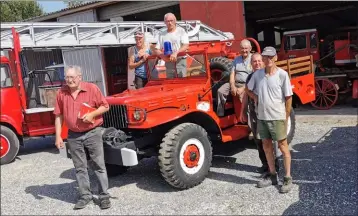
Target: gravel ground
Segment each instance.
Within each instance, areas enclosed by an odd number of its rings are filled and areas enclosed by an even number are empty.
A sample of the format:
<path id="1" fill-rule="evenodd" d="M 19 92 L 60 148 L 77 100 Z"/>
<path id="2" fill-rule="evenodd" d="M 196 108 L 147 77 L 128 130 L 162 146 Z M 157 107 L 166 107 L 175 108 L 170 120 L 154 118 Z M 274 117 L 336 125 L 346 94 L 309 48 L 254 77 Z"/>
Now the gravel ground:
<path id="1" fill-rule="evenodd" d="M 254 187 L 260 176 L 255 171 L 260 164 L 257 152 L 252 146 L 242 142 L 231 143 L 216 149 L 210 174 L 204 182 L 195 188 L 183 191 L 176 191 L 172 188 L 161 178 L 157 165 L 157 160 L 153 158 L 141 161 L 139 166 L 133 167 L 125 175 L 110 179 L 110 187 L 109 191 L 113 197 L 112 202 L 112 208 L 108 210 L 100 210 L 98 206 L 91 204 L 83 210 L 72 211 L 77 196 L 76 189 L 77 185 L 71 160 L 62 158 L 53 146 L 54 139 L 50 138 L 27 141 L 27 147 L 21 150 L 16 162 L 1 167 L 1 215 L 35 214 L 39 215 L 50 214 L 72 215 L 77 214 L 85 215 L 134 214 L 146 215 L 151 214 L 174 214 L 178 215 L 211 214 L 236 214 L 279 215 L 304 214 L 357 215 L 358 190 L 357 185 L 357 110 L 350 108 L 339 108 L 329 112 L 320 112 L 301 109 L 296 111 L 297 119 L 297 125 L 295 137 L 292 144 L 292 173 L 295 185 L 289 194 L 279 194 L 277 188 L 273 186 L 263 189 Z M 284 173 L 280 173 L 281 180 Z"/>

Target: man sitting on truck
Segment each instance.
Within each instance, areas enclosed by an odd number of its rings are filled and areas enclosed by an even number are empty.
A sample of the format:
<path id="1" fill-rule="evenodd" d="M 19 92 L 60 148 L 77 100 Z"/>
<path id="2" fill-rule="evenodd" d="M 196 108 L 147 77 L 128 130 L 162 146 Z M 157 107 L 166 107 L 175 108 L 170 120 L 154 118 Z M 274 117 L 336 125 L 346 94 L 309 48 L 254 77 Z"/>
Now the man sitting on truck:
<path id="1" fill-rule="evenodd" d="M 167 27 L 167 30 L 161 33 L 160 33 L 158 42 L 154 48 L 153 53 L 161 57 L 165 62 L 167 78 L 171 78 L 175 77 L 175 62 L 176 66 L 178 77 L 186 77 L 186 56 L 177 57 L 178 53 L 185 52 L 189 47 L 189 39 L 188 35 L 184 29 L 176 25 L 177 19 L 173 13 L 167 13 L 164 17 L 164 21 Z M 172 54 L 166 56 L 163 50 L 165 46 L 171 46 L 172 50 Z"/>
<path id="2" fill-rule="evenodd" d="M 55 120 L 56 136 L 56 147 L 59 149 L 65 147 L 61 137 L 62 123 L 65 122 L 68 128 L 68 145 L 76 172 L 76 176 L 79 187 L 80 197 L 73 209 L 82 209 L 93 199 L 92 195 L 87 167 L 87 163 L 86 151 L 88 151 L 93 166 L 92 167 L 99 181 L 99 192 L 100 208 L 106 209 L 111 207 L 108 190 L 108 180 L 104 158 L 103 142 L 102 137 L 102 131 L 100 126 L 103 122 L 102 114 L 109 110 L 109 105 L 99 88 L 94 84 L 81 81 L 82 77 L 82 73 L 80 67 L 76 66 L 71 66 L 65 69 L 65 77 L 66 85 L 59 91 L 57 95 L 54 113 L 56 116 Z M 86 113 L 82 114 L 82 109 L 85 104 L 90 107 Z"/>
<path id="3" fill-rule="evenodd" d="M 218 116 L 224 116 L 225 105 L 227 98 L 230 93 L 234 96 L 239 96 L 241 103 L 245 92 L 245 83 L 248 76 L 252 71 L 251 60 L 251 49 L 252 49 L 250 41 L 245 39 L 240 42 L 240 48 L 241 46 L 240 53 L 241 55 L 235 58 L 233 62 L 232 70 L 231 70 L 229 83 L 226 83 L 219 88 L 218 93 L 217 112 Z M 242 108 L 243 110 L 243 105 Z"/>

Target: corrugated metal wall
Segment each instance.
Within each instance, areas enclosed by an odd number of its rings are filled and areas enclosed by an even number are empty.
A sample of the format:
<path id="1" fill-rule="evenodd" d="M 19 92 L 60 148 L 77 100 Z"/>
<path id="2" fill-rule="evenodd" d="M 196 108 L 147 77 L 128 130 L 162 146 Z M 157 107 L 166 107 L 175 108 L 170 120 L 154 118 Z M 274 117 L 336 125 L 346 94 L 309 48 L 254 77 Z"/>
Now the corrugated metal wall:
<path id="1" fill-rule="evenodd" d="M 76 65 L 82 67 L 82 80 L 89 82 L 94 83 L 99 87 L 102 93 L 106 96 L 107 94 L 107 89 L 105 85 L 104 73 L 102 61 L 102 56 L 100 48 L 84 48 L 86 49 L 81 49 L 63 50 L 62 53 L 65 67 L 71 65 Z"/>
<path id="2" fill-rule="evenodd" d="M 24 57 L 23 60 L 27 62 L 22 62 L 23 64 L 24 69 L 28 68 L 27 72 L 32 70 L 36 70 L 45 69 L 45 67 L 55 64 L 59 64 L 63 63 L 63 61 L 62 54 L 60 49 L 54 49 L 56 50 L 44 51 L 25 50 L 22 52 Z"/>
<path id="3" fill-rule="evenodd" d="M 78 13 L 68 15 L 57 18 L 57 22 L 95 22 L 97 21 L 97 17 L 95 9 L 91 10 L 90 10 Z"/>
<path id="4" fill-rule="evenodd" d="M 98 20 L 109 20 L 112 18 L 122 16 L 131 15 L 137 13 L 153 10 L 155 10 L 159 8 L 162 8 L 179 4 L 179 1 L 158 1 L 154 2 L 142 1 L 135 1 L 131 2 L 118 2 L 117 4 L 106 6 L 102 8 L 97 9 L 98 11 Z"/>

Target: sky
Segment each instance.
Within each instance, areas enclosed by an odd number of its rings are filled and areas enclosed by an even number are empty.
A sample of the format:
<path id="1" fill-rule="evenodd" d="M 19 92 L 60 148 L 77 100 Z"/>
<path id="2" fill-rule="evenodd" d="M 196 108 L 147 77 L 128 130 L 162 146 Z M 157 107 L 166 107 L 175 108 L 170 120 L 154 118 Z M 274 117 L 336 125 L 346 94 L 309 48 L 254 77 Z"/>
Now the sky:
<path id="1" fill-rule="evenodd" d="M 62 1 L 42 1 L 38 0 L 38 3 L 43 7 L 44 11 L 44 12 L 48 13 L 60 10 L 67 7 L 66 3 L 65 3 Z"/>

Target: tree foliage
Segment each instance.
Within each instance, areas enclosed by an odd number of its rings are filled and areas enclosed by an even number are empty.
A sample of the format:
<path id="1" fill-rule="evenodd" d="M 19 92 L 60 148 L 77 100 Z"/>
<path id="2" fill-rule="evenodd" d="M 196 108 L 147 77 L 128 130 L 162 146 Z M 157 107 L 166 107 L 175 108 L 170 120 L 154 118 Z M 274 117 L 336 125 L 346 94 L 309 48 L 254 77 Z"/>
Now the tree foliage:
<path id="1" fill-rule="evenodd" d="M 44 14 L 43 8 L 35 1 L 31 0 L 32 1 L 1 1 L 0 4 L 0 12 L 1 10 L 0 21 L 3 22 L 15 22 L 34 17 L 39 16 Z"/>

